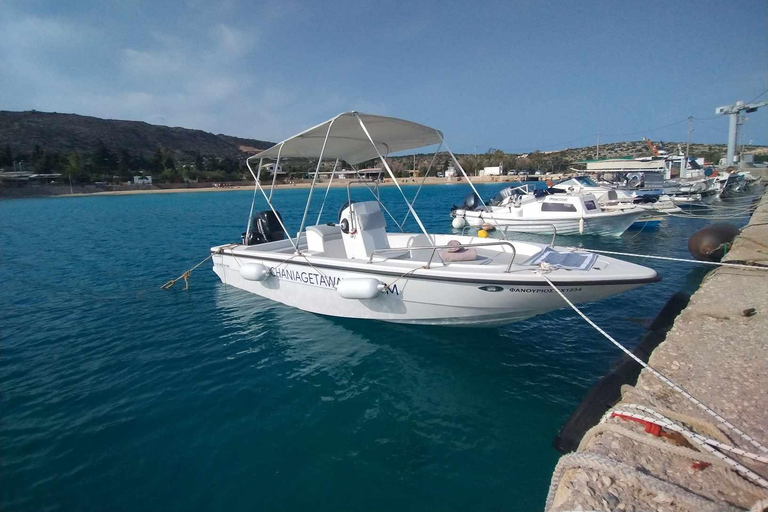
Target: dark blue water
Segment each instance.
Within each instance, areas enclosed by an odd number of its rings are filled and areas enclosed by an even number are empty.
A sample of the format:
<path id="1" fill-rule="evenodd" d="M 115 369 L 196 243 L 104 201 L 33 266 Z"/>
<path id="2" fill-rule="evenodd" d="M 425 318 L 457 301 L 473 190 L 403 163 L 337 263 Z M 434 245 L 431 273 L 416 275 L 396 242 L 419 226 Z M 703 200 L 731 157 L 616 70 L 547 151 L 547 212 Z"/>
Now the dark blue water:
<path id="1" fill-rule="evenodd" d="M 568 309 L 497 329 L 447 329 L 335 320 L 292 309 L 220 284 L 207 263 L 193 274 L 189 292 L 180 284 L 167 292 L 159 287 L 206 256 L 210 246 L 237 240 L 246 222 L 251 196 L 247 191 L 0 201 L 0 313 L 2 408 L 0 419 L 0 509 L 7 511 L 76 510 L 80 511 L 413 510 L 540 510 L 557 456 L 550 441 L 586 390 L 605 372 L 618 353 Z M 583 308 L 616 338 L 634 346 L 644 333 L 645 324 L 677 289 L 694 287 L 704 275 L 698 266 L 653 262 L 665 280 Z M 685 238 L 708 220 L 669 218 L 658 231 L 629 232 L 620 239 L 560 238 L 561 244 L 687 257 Z M 430 230 L 450 231 L 449 208 L 469 191 L 465 186 L 429 186 L 422 191 L 416 206 Z M 276 203 L 290 226 L 298 227 L 307 190 L 276 191 Z M 347 192 L 331 190 L 324 221 L 333 219 Z M 400 218 L 406 211 L 394 188 L 381 191 Z M 481 193 L 491 196 L 499 186 L 484 186 Z"/>

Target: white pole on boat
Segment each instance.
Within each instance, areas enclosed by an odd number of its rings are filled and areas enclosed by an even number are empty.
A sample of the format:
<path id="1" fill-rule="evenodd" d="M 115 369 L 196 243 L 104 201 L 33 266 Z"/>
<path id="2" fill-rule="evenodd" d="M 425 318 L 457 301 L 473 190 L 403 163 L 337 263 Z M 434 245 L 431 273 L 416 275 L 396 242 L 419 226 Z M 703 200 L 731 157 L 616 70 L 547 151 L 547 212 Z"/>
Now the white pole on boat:
<path id="1" fill-rule="evenodd" d="M 267 196 L 263 188 L 260 184 L 260 179 L 261 167 L 259 167 L 258 173 L 254 173 L 250 165 L 250 158 L 254 157 L 250 157 L 246 160 L 246 164 L 254 179 L 257 187 L 264 197 L 270 209 L 275 215 L 276 218 L 288 240 L 294 248 L 297 254 L 301 254 L 300 253 L 291 236 L 278 213 L 274 208 L 270 200 Z"/>
<path id="2" fill-rule="evenodd" d="M 301 223 L 297 236 L 296 246 L 299 247 L 300 245 L 301 234 L 304 228 L 316 182 L 320 169 L 331 130 L 335 121 L 339 117 L 335 117 L 330 121 L 318 160 L 315 172 L 313 178 Z"/>
<path id="3" fill-rule="evenodd" d="M 371 192 L 372 196 L 376 199 L 380 206 L 387 214 L 398 227 L 399 231 L 403 232 L 403 227 L 391 213 L 381 201 L 379 187 L 377 182 L 375 190 L 371 189 L 370 185 L 366 184 L 364 177 L 356 167 L 353 165 L 351 166 L 355 171 L 356 175 L 360 181 L 364 183 L 367 189 Z"/>
<path id="4" fill-rule="evenodd" d="M 255 174 L 254 176 L 255 184 L 254 189 L 250 211 L 247 223 L 246 236 L 244 241 L 246 244 L 250 237 L 252 221 L 255 202 L 256 196 L 259 186 L 258 180 L 257 180 Z M 246 163 L 252 175 L 254 174 L 251 169 L 247 158 Z M 259 159 L 259 168 L 260 170 L 264 159 Z"/>
<path id="5" fill-rule="evenodd" d="M 363 131 L 373 147 L 388 173 L 393 180 L 393 182 L 401 194 L 407 205 L 409 210 L 429 242 L 434 246 L 435 244 L 433 240 L 424 226 L 420 218 L 413 208 L 411 204 L 408 200 L 390 167 L 376 145 L 360 116 L 358 112 L 353 113 L 357 119 Z"/>
<path id="6" fill-rule="evenodd" d="M 277 156 L 275 164 L 274 164 L 272 180 L 269 196 L 268 200 L 271 201 L 272 194 L 273 194 L 276 181 L 277 174 L 279 169 L 279 165 L 281 154 L 284 144 L 284 142 L 280 144 Z"/>
<path id="7" fill-rule="evenodd" d="M 421 190 L 428 176 L 435 161 L 437 155 L 442 147 L 442 144 L 440 144 L 437 149 L 434 155 L 418 189 L 411 204 L 415 204 Z M 401 226 L 404 226 L 411 211 L 407 211 Z"/>
<path id="8" fill-rule="evenodd" d="M 688 130 L 686 147 L 684 165 L 681 169 L 685 169 L 685 174 L 688 178 L 687 165 L 688 167 L 689 150 L 691 135 L 693 130 L 692 125 L 693 121 L 693 117 L 689 115 L 688 120 Z"/>
<path id="9" fill-rule="evenodd" d="M 445 142 L 441 134 L 438 132 L 440 138 L 442 143 L 446 148 L 452 159 L 454 163 L 458 168 L 483 206 L 485 210 L 489 212 L 491 219 L 499 228 L 500 224 L 496 222 L 492 212 L 485 203 L 471 180 L 468 176 L 456 157 Z M 504 240 L 507 240 L 506 234 L 504 230 L 499 229 L 498 231 L 501 235 Z"/>
<path id="10" fill-rule="evenodd" d="M 325 202 L 326 202 L 328 194 L 332 184 L 334 177 L 339 161 L 339 159 L 336 159 L 331 175 L 330 179 L 326 188 L 325 194 L 317 217 L 316 224 L 320 223 L 321 216 L 323 212 Z"/>

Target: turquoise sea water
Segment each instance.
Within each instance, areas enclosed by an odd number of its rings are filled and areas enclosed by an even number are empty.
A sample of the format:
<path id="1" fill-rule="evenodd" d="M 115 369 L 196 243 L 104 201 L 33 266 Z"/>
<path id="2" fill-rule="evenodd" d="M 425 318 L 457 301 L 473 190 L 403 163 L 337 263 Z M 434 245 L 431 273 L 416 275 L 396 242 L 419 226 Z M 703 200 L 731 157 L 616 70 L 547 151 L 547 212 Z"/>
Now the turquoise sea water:
<path id="1" fill-rule="evenodd" d="M 326 318 L 282 306 L 221 284 L 207 264 L 193 273 L 188 292 L 181 283 L 166 292 L 159 287 L 205 257 L 210 246 L 237 240 L 244 228 L 251 199 L 249 191 L 14 200 L 0 201 L 0 384 L 0 509 L 7 511 L 68 511 L 467 510 L 541 510 L 557 455 L 550 442 L 586 390 L 606 371 L 618 352 L 568 309 L 496 329 L 413 327 Z M 585 307 L 585 312 L 615 337 L 632 346 L 643 336 L 645 325 L 676 290 L 694 288 L 705 274 L 701 266 L 648 261 L 665 280 Z M 686 237 L 709 220 L 668 218 L 658 231 L 631 231 L 618 239 L 559 237 L 561 244 L 689 258 Z M 468 192 L 467 187 L 438 185 L 423 188 L 416 206 L 430 231 L 449 232 L 448 210 Z M 307 190 L 276 191 L 276 204 L 290 227 L 298 228 Z M 347 192 L 336 188 L 330 193 L 323 221 L 332 221 Z M 392 187 L 381 189 L 386 202 L 401 219 L 406 210 Z M 499 186 L 482 186 L 482 194 L 491 196 Z"/>

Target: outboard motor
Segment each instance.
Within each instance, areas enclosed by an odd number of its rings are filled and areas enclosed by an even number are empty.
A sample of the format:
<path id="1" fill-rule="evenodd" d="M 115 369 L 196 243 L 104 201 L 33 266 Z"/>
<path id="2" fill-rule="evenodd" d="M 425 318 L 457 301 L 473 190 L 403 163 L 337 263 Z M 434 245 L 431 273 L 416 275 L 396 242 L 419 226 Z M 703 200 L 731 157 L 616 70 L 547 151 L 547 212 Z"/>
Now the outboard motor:
<path id="1" fill-rule="evenodd" d="M 474 211 L 480 207 L 480 200 L 478 196 L 473 192 L 472 192 L 466 196 L 463 201 L 462 205 L 462 209 L 470 211 Z"/>
<path id="2" fill-rule="evenodd" d="M 277 214 L 271 210 L 256 213 L 252 220 L 250 232 L 246 241 L 246 233 L 243 233 L 242 238 L 243 245 L 255 245 L 270 242 L 284 240 L 285 234 L 280 224 L 282 217 L 277 211 Z"/>

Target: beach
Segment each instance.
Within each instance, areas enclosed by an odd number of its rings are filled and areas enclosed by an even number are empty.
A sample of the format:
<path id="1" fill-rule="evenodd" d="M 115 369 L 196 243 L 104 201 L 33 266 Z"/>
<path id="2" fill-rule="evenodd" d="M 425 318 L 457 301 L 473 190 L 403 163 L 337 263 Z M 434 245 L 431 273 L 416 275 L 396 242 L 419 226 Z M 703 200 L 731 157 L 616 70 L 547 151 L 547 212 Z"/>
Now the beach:
<path id="1" fill-rule="evenodd" d="M 253 182 L 240 181 L 223 184 L 213 183 L 189 183 L 146 185 L 109 185 L 105 186 L 87 185 L 78 185 L 71 187 L 67 185 L 34 185 L 10 188 L 0 188 L 0 199 L 38 197 L 77 197 L 95 195 L 124 195 L 170 193 L 211 192 L 227 192 L 253 189 Z M 472 183 L 481 184 L 519 182 L 523 180 L 559 180 L 563 175 L 521 176 L 509 175 L 507 176 L 483 176 L 471 177 Z M 440 178 L 434 177 L 420 178 L 399 178 L 398 182 L 403 185 L 453 185 L 468 184 L 463 178 Z M 299 180 L 285 183 L 275 183 L 275 189 L 302 189 L 311 187 L 311 180 Z M 342 188 L 358 180 L 336 179 L 330 184 L 331 188 Z M 378 182 L 379 186 L 393 186 L 394 184 L 390 178 Z M 324 180 L 317 183 L 317 188 L 328 188 L 328 181 Z M 270 187 L 271 183 L 265 182 L 261 185 L 266 189 Z M 373 184 L 375 181 L 364 181 L 363 183 Z"/>

